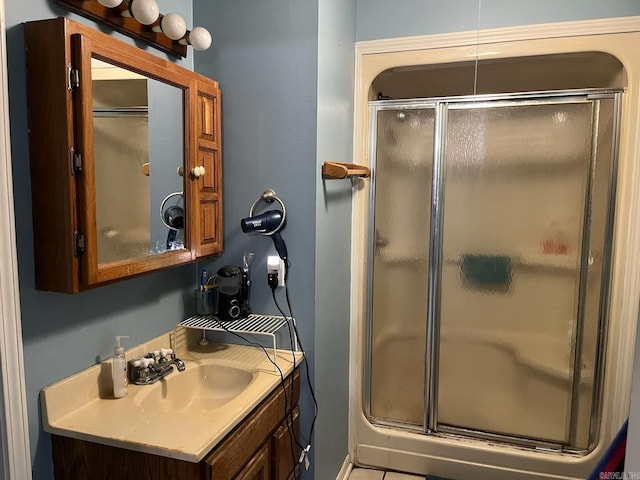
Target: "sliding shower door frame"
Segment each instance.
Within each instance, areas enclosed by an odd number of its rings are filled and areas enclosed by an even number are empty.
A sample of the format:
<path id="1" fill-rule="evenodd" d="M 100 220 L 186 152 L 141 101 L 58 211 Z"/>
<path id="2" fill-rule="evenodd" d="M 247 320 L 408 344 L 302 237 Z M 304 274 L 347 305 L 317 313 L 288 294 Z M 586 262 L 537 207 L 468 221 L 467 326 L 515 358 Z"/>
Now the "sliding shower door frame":
<path id="1" fill-rule="evenodd" d="M 614 244 L 614 213 L 616 209 L 619 150 L 620 148 L 620 130 L 622 114 L 622 92 L 618 90 L 613 93 L 614 103 L 611 156 L 612 160 L 610 168 L 608 189 L 609 195 L 607 200 L 608 206 L 607 223 L 604 242 L 603 269 L 599 308 L 599 323 L 598 328 L 601 333 L 596 348 L 594 371 L 594 394 L 591 409 L 591 423 L 589 433 L 589 451 L 596 447 L 600 431 L 604 383 L 604 374 L 607 352 L 607 341 L 609 326 L 608 320 L 610 313 L 610 292 L 613 273 L 612 269 Z M 611 98 L 612 92 L 599 94 L 595 92 L 588 97 L 593 99 L 604 98 Z"/>
<path id="2" fill-rule="evenodd" d="M 437 102 L 434 141 L 434 153 L 433 182 L 431 201 L 431 216 L 429 268 L 429 278 L 428 282 L 429 290 L 428 305 L 426 358 L 425 405 L 425 432 L 430 433 L 436 432 L 437 428 L 438 363 L 439 353 L 440 322 L 433 319 L 440 319 L 440 309 L 442 258 L 442 228 L 444 220 L 443 202 L 444 188 L 444 161 L 446 153 L 447 115 L 448 103 L 444 101 Z"/>
<path id="3" fill-rule="evenodd" d="M 371 409 L 371 390 L 372 336 L 373 313 L 372 305 L 374 285 L 374 278 L 370 271 L 366 278 L 368 304 L 367 313 L 367 323 L 365 348 L 366 368 L 367 373 L 364 377 L 364 410 L 367 418 L 372 418 Z M 370 265 L 373 265 L 376 242 L 375 210 L 376 200 L 376 176 L 377 170 L 373 167 L 371 177 L 371 185 L 369 201 L 370 210 L 369 214 L 368 231 L 367 257 Z M 370 103 L 372 111 L 396 110 L 400 108 L 404 110 L 435 110 L 438 104 L 436 101 L 423 100 L 419 101 L 383 101 Z M 382 419 L 376 419 L 376 423 L 392 427 L 399 427 L 417 431 L 424 431 L 409 424 L 404 424 Z M 377 161 L 376 136 L 371 134 L 371 151 L 370 164 L 375 166 Z M 370 131 L 375 133 L 377 126 L 377 116 L 374 112 L 371 116 Z M 426 296 L 432 292 L 425 292 Z"/>
<path id="4" fill-rule="evenodd" d="M 364 384 L 364 412 L 370 422 L 379 426 L 403 429 L 430 435 L 467 437 L 531 448 L 539 450 L 584 455 L 596 444 L 599 431 L 606 346 L 613 237 L 621 99 L 621 89 L 580 89 L 576 90 L 548 91 L 400 100 L 384 100 L 370 101 L 370 163 L 373 169 L 369 200 L 369 209 L 366 293 L 367 297 Z M 490 108 L 508 106 L 535 106 L 547 104 L 593 103 L 592 130 L 597 133 L 599 99 L 614 99 L 614 115 L 609 192 L 604 238 L 603 268 L 599 307 L 599 326 L 589 432 L 589 450 L 574 448 L 569 445 L 538 439 L 438 424 L 438 381 L 442 272 L 445 180 L 444 179 L 447 137 L 448 111 L 457 109 Z M 386 110 L 420 110 L 435 109 L 432 189 L 430 201 L 431 218 L 429 251 L 427 316 L 426 353 L 424 401 L 424 421 L 422 427 L 386 419 L 376 418 L 371 415 L 372 344 L 374 278 L 373 271 L 376 233 L 375 218 L 377 148 L 377 113 Z M 584 314 L 582 306 L 585 296 L 587 268 L 590 261 L 589 243 L 594 171 L 598 136 L 594 133 L 586 191 L 582 236 L 582 248 L 579 259 L 580 276 L 578 296 L 578 308 L 571 352 L 573 372 L 570 398 L 569 433 L 570 443 L 576 436 L 577 394 L 580 382 L 580 342 L 576 341 L 584 328 Z"/>

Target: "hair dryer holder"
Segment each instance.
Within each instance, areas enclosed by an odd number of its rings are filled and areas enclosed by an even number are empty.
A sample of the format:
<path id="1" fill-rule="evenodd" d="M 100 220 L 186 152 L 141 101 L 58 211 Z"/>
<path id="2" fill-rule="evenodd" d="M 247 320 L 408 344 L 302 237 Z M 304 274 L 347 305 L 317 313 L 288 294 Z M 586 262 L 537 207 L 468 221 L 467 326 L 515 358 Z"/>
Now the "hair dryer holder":
<path id="1" fill-rule="evenodd" d="M 281 212 L 281 216 L 280 220 L 276 226 L 269 228 L 264 231 L 254 232 L 261 235 L 270 236 L 279 255 L 284 261 L 288 256 L 286 245 L 279 232 L 284 227 L 286 220 L 286 208 L 284 203 L 272 189 L 266 189 L 263 193 L 252 205 L 249 212 L 249 219 L 255 218 L 255 209 L 262 203 L 269 205 L 275 202 L 279 204 Z M 247 220 L 247 219 L 243 219 L 242 223 Z"/>
<path id="2" fill-rule="evenodd" d="M 160 217 L 163 224 L 170 230 L 180 230 L 184 228 L 184 209 L 177 205 L 172 205 L 165 209 L 167 202 L 172 198 L 178 196 L 183 197 L 183 192 L 179 191 L 180 192 L 174 192 L 166 196 L 161 203 L 160 208 Z"/>
<path id="3" fill-rule="evenodd" d="M 282 218 L 280 222 L 277 227 L 269 231 L 264 232 L 260 232 L 261 235 L 270 236 L 282 229 L 286 221 L 286 208 L 283 201 L 278 197 L 274 190 L 270 189 L 266 189 L 263 193 L 252 205 L 249 212 L 249 217 L 253 217 L 255 213 L 255 209 L 262 203 L 266 203 L 267 205 L 271 205 L 274 201 L 279 204 L 282 212 Z"/>

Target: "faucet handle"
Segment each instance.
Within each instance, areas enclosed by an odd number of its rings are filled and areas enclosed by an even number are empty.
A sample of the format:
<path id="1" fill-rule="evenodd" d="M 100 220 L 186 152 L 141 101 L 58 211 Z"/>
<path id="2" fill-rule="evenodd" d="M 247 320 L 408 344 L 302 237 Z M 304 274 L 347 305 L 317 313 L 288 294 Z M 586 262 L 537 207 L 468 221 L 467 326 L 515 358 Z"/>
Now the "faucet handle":
<path id="1" fill-rule="evenodd" d="M 174 350 L 170 349 L 161 348 L 161 349 L 155 351 L 151 354 L 149 354 L 149 356 L 153 355 L 154 360 L 158 363 L 162 364 L 167 362 L 171 359 L 176 357 L 173 355 L 173 351 Z"/>
<path id="2" fill-rule="evenodd" d="M 150 369 L 149 367 L 154 363 L 154 359 L 145 357 L 141 357 L 129 361 L 128 375 L 129 381 L 133 383 L 140 384 L 147 378 L 151 375 Z"/>
<path id="3" fill-rule="evenodd" d="M 157 351 L 153 351 L 155 352 L 149 352 L 141 358 L 153 360 L 151 361 L 155 362 L 157 357 L 157 356 L 156 352 L 160 353 Z"/>
<path id="4" fill-rule="evenodd" d="M 137 359 L 136 359 L 131 362 L 132 366 L 140 368 L 147 368 L 155 361 L 151 358 L 142 357 Z"/>
<path id="5" fill-rule="evenodd" d="M 161 363 L 167 360 L 167 356 L 173 354 L 173 349 L 160 348 L 160 349 L 155 350 L 146 354 L 145 358 L 153 359 L 156 363 L 157 362 Z"/>

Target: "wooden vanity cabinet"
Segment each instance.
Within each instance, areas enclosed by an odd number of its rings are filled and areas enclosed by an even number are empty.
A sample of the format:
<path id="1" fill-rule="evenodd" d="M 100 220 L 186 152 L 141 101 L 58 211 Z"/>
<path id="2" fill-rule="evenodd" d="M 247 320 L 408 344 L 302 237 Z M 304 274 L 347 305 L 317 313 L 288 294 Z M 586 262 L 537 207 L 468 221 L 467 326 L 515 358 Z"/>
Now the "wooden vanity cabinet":
<path id="1" fill-rule="evenodd" d="M 275 391 L 210 454 L 203 460 L 207 467 L 207 480 L 223 480 L 241 478 L 249 480 L 288 480 L 293 462 L 288 427 L 292 418 L 294 431 L 297 439 L 299 428 L 297 403 L 299 398 L 299 369 L 293 373 L 293 399 L 291 392 L 291 377 L 284 383 L 287 387 L 286 404 L 284 391 L 279 385 Z M 293 452 L 299 452 L 298 448 L 294 447 Z"/>
<path id="2" fill-rule="evenodd" d="M 221 253 L 223 248 L 220 90 L 217 82 L 94 29 L 66 18 L 56 18 L 25 23 L 30 162 L 36 289 L 73 294 L 103 284 Z M 183 194 L 183 220 L 184 248 L 167 248 L 170 229 L 161 224 L 160 201 L 169 194 Z M 126 112 L 132 119 L 135 109 L 147 108 L 148 126 L 141 137 L 126 127 L 98 126 L 97 119 L 109 108 L 122 118 Z M 146 101 L 141 107 L 125 102 L 125 83 L 145 82 L 145 90 L 137 95 Z M 110 87 L 109 104 L 97 97 L 103 84 L 121 81 L 119 88 Z M 149 193 L 139 201 L 121 198 L 144 190 Z M 147 163 L 133 156 L 148 145 Z M 105 79 L 97 76 L 109 69 L 119 73 Z M 131 170 L 113 166 L 116 157 Z M 133 153 L 122 154 L 125 143 L 132 146 Z M 123 219 L 129 222 L 126 230 L 116 224 Z M 104 154 L 104 149 L 113 147 L 115 153 Z M 111 169 L 108 175 L 102 175 L 106 164 Z M 132 216 L 139 212 L 140 220 Z"/>
<path id="3" fill-rule="evenodd" d="M 270 480 L 293 480 L 293 461 L 289 430 L 289 426 L 299 439 L 299 412 L 298 408 L 300 379 L 299 368 L 286 378 L 286 400 L 281 384 L 238 425 L 199 463 L 194 463 L 60 436 L 52 434 L 53 460 L 56 480 Z M 296 445 L 292 452 L 299 455 L 299 449 Z"/>

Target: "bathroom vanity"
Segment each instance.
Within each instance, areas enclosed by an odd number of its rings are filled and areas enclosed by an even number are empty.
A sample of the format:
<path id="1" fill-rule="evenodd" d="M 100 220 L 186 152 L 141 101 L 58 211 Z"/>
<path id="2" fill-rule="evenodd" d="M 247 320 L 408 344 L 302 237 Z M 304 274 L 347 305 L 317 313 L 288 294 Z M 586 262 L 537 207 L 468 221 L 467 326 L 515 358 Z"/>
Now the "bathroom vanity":
<path id="1" fill-rule="evenodd" d="M 43 429 L 52 434 L 53 460 L 56 479 L 167 479 L 196 480 L 259 479 L 288 480 L 292 477 L 293 456 L 299 454 L 299 448 L 291 448 L 290 432 L 298 439 L 299 364 L 303 358 L 297 352 L 295 369 L 291 351 L 277 350 L 276 361 L 286 380 L 282 384 L 280 374 L 269 361 L 262 350 L 252 347 L 212 343 L 207 346 L 197 345 L 197 331 L 179 329 L 175 338 L 176 350 L 187 366 L 184 372 L 175 372 L 153 385 L 129 385 L 127 397 L 113 400 L 110 390 L 110 361 L 97 365 L 44 389 L 41 394 Z M 169 344 L 168 334 L 127 352 L 128 359 Z"/>

